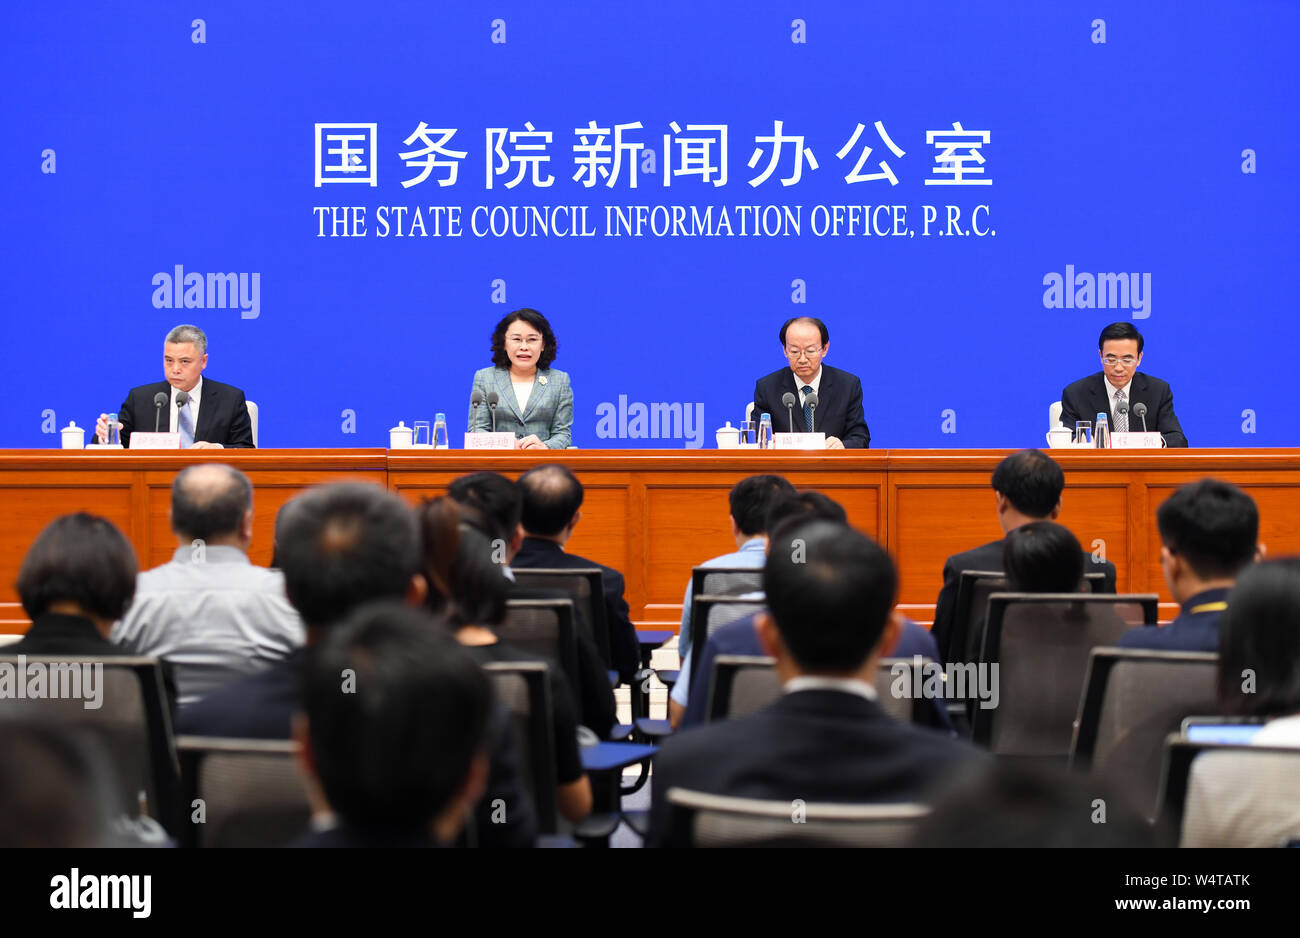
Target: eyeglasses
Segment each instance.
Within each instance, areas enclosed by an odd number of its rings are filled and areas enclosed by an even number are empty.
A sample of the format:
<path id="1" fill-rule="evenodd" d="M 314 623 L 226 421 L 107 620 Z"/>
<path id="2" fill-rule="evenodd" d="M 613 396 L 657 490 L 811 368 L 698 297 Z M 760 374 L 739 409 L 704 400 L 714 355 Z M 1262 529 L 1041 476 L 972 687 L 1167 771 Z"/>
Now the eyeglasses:
<path id="1" fill-rule="evenodd" d="M 1137 358 L 1132 355 L 1120 357 L 1113 355 L 1106 355 L 1103 359 L 1106 365 L 1111 366 L 1122 363 L 1125 367 L 1131 367 L 1137 362 Z"/>
<path id="2" fill-rule="evenodd" d="M 791 347 L 787 347 L 785 351 L 788 357 L 793 360 L 804 358 L 813 359 L 818 357 L 824 352 L 824 347 L 817 347 L 805 349 L 799 349 Z"/>
<path id="3" fill-rule="evenodd" d="M 543 336 L 535 334 L 530 336 L 514 335 L 510 335 L 505 338 L 506 343 L 515 346 L 527 345 L 525 346 L 541 345 L 543 341 Z"/>

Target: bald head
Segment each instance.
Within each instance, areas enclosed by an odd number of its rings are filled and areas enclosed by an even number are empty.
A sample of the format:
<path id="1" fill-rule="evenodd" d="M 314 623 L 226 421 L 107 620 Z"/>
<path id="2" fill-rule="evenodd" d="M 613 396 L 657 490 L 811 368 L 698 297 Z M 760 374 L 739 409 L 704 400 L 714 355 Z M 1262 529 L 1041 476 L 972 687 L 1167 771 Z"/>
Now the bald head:
<path id="1" fill-rule="evenodd" d="M 533 468 L 519 478 L 519 486 L 523 496 L 522 524 L 529 535 L 547 538 L 558 538 L 569 527 L 581 506 L 584 494 L 582 485 L 569 469 L 560 464 L 548 464 Z"/>
<path id="2" fill-rule="evenodd" d="M 235 468 L 221 464 L 204 464 L 189 467 L 177 474 L 172 486 L 171 522 L 173 531 L 182 543 L 201 540 L 209 544 L 229 544 L 246 549 L 251 538 L 253 486 L 247 476 Z"/>

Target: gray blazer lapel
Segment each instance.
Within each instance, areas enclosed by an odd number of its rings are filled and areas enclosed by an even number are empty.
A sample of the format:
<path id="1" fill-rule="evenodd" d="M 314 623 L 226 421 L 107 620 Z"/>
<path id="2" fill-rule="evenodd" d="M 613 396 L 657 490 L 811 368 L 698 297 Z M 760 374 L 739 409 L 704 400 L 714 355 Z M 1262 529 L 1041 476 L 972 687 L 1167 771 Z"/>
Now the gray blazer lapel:
<path id="1" fill-rule="evenodd" d="M 497 368 L 494 372 L 495 383 L 501 404 L 504 404 L 520 423 L 523 424 L 523 417 L 519 412 L 518 406 L 508 368 Z"/>
<path id="2" fill-rule="evenodd" d="M 534 384 L 529 396 L 523 417 L 525 423 L 549 395 L 552 383 L 546 375 L 539 370 L 535 377 Z"/>

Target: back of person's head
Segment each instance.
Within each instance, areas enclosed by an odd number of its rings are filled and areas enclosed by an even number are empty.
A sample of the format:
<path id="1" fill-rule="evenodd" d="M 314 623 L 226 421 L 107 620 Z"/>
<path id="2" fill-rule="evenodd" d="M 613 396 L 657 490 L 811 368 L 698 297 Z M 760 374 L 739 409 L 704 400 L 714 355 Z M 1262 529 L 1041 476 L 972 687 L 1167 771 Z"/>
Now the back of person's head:
<path id="1" fill-rule="evenodd" d="M 1036 449 L 1029 449 L 1011 455 L 1002 460 L 993 472 L 991 483 L 994 490 L 1005 497 L 1018 512 L 1032 518 L 1047 519 L 1059 504 L 1065 483 L 1062 468 L 1046 454 Z"/>
<path id="2" fill-rule="evenodd" d="M 106 519 L 86 513 L 76 513 L 58 518 L 43 529 L 29 549 L 18 573 L 17 588 L 24 610 L 33 621 L 46 612 L 55 602 L 74 602 L 93 617 L 110 621 L 120 619 L 134 598 L 138 568 L 134 548 L 119 529 Z"/>
<path id="3" fill-rule="evenodd" d="M 414 514 L 400 497 L 372 484 L 341 483 L 314 488 L 295 499 L 292 509 L 286 511 L 276 551 L 289 599 L 308 626 L 327 626 L 341 619 L 361 603 L 379 599 L 403 599 L 419 569 L 419 541 Z"/>
<path id="4" fill-rule="evenodd" d="M 442 615 L 454 627 L 473 625 L 488 627 L 499 625 L 504 622 L 507 609 L 508 587 L 501 565 L 505 561 L 503 550 L 461 517 L 462 508 L 448 496 L 428 500 L 418 510 L 421 542 L 421 568 L 429 585 L 426 603 L 431 612 Z"/>
<path id="5" fill-rule="evenodd" d="M 0 720 L 0 810 L 0 849 L 19 847 L 99 847 L 107 844 L 111 797 L 106 763 L 89 738 L 82 738 L 64 728 L 46 724 Z"/>
<path id="6" fill-rule="evenodd" d="M 252 508 L 253 489 L 249 478 L 236 468 L 222 464 L 202 464 L 185 468 L 176 475 L 172 485 L 171 524 L 173 532 L 186 539 L 210 541 L 240 535 L 246 515 Z"/>
<path id="7" fill-rule="evenodd" d="M 1200 580 L 1232 579 L 1255 558 L 1260 517 L 1254 500 L 1237 486 L 1210 477 L 1179 487 L 1157 510 L 1157 524 L 1164 545 L 1170 553 L 1181 559 Z"/>
<path id="8" fill-rule="evenodd" d="M 795 493 L 795 488 L 780 475 L 762 474 L 744 478 L 732 488 L 729 497 L 730 514 L 741 534 L 753 537 L 766 533 L 768 512 L 772 504 L 778 497 Z"/>
<path id="9" fill-rule="evenodd" d="M 1167 832 L 1154 830 L 1117 791 L 1095 776 L 1068 772 L 1062 768 L 991 760 L 981 769 L 963 774 L 958 780 L 937 792 L 931 813 L 919 826 L 912 846 L 923 847 L 1145 847 L 1172 846 Z"/>
<path id="10" fill-rule="evenodd" d="M 769 533 L 769 552 L 762 580 L 767 604 L 783 642 L 797 666 L 803 671 L 847 673 L 860 669 L 882 636 L 895 600 L 898 584 L 895 566 L 887 553 L 875 542 L 845 525 L 820 520 L 797 519 L 780 524 Z"/>
<path id="11" fill-rule="evenodd" d="M 449 805 L 465 785 L 473 758 L 483 750 L 493 699 L 488 677 L 438 622 L 426 612 L 390 602 L 363 605 L 311 647 L 305 672 L 302 699 L 308 722 L 309 760 L 333 811 L 347 824 L 363 827 L 424 829 Z M 341 693 L 341 675 L 353 675 L 353 689 Z"/>
<path id="12" fill-rule="evenodd" d="M 1237 578 L 1219 625 L 1219 696 L 1228 713 L 1269 717 L 1300 713 L 1300 556 L 1262 561 L 1248 568 Z"/>
<path id="13" fill-rule="evenodd" d="M 774 499 L 768 511 L 765 530 L 769 532 L 776 530 L 781 524 L 791 519 L 812 520 L 822 520 L 847 525 L 847 514 L 841 505 L 822 493 L 813 491 L 797 492 L 792 491 Z"/>
<path id="14" fill-rule="evenodd" d="M 1081 587 L 1084 571 L 1083 549 L 1074 534 L 1063 526 L 1049 521 L 1037 521 L 1020 526 L 1007 534 L 1003 547 L 1003 566 L 1011 590 L 1017 592 L 1050 593 L 1076 592 Z"/>
<path id="15" fill-rule="evenodd" d="M 485 523 L 491 527 L 493 537 L 509 543 L 521 521 L 523 510 L 523 498 L 519 487 L 515 482 L 496 472 L 481 471 L 454 479 L 448 489 L 447 496 L 459 504 L 476 510 Z"/>
<path id="16" fill-rule="evenodd" d="M 546 464 L 530 469 L 521 476 L 518 483 L 522 494 L 522 523 L 527 533 L 544 537 L 553 537 L 560 534 L 571 522 L 583 503 L 584 493 L 582 484 L 568 468 L 559 464 Z"/>

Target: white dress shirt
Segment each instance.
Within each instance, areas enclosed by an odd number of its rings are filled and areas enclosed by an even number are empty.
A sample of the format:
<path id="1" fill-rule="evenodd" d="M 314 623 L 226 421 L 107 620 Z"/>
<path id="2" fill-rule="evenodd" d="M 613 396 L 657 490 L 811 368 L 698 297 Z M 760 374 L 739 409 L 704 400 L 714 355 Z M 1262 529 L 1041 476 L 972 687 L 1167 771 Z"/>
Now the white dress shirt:
<path id="1" fill-rule="evenodd" d="M 512 379 L 512 384 L 520 416 L 525 413 L 527 403 L 529 399 L 534 385 L 535 379 L 530 380 L 526 382 L 520 382 Z"/>
<path id="2" fill-rule="evenodd" d="M 1117 388 L 1110 383 L 1109 379 L 1104 379 L 1106 383 L 1110 413 L 1114 416 L 1117 412 L 1116 407 L 1116 396 L 1118 392 L 1122 390 L 1125 395 L 1125 400 L 1131 410 L 1133 401 L 1131 392 L 1132 382 L 1132 375 L 1129 380 L 1122 388 Z M 1131 420 L 1132 416 L 1130 411 L 1130 424 L 1129 429 L 1132 430 Z"/>
<path id="3" fill-rule="evenodd" d="M 786 694 L 814 690 L 828 690 L 857 695 L 873 702 L 878 698 L 876 690 L 873 686 L 861 680 L 820 676 L 799 676 L 785 683 L 782 691 Z"/>
<path id="4" fill-rule="evenodd" d="M 189 408 L 192 419 L 193 428 L 197 431 L 199 410 L 201 399 L 203 380 L 201 375 L 194 388 L 189 391 L 190 401 Z M 169 432 L 179 432 L 179 415 L 176 398 L 178 390 L 175 386 L 171 386 Z"/>

